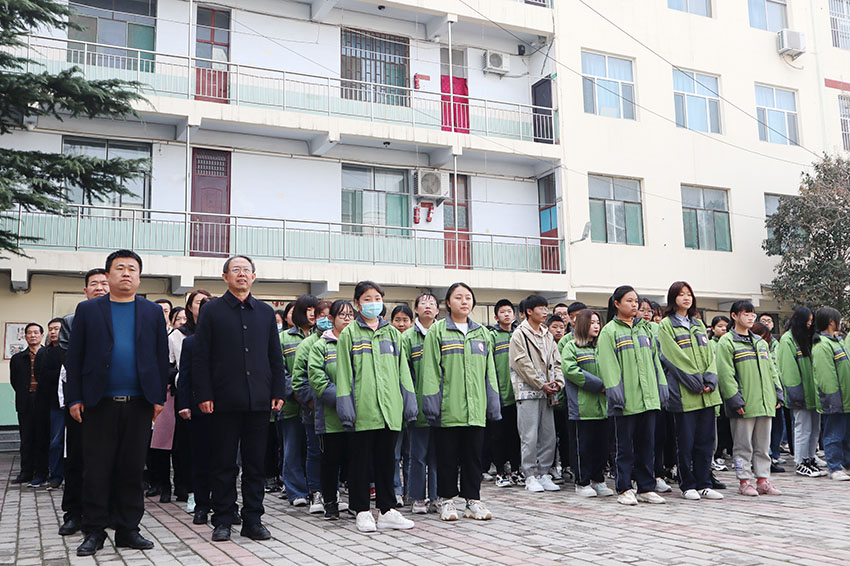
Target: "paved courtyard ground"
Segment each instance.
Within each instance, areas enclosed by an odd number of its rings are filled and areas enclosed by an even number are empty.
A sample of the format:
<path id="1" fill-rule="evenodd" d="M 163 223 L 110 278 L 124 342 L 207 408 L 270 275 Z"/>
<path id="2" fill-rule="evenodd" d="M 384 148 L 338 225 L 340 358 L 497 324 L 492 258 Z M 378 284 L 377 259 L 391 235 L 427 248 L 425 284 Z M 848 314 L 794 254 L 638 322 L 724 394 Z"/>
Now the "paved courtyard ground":
<path id="1" fill-rule="evenodd" d="M 850 482 L 832 482 L 826 478 L 807 479 L 788 473 L 775 475 L 775 484 L 785 492 L 781 497 L 744 498 L 727 489 L 725 501 L 684 502 L 677 491 L 666 496 L 667 505 L 623 507 L 612 498 L 583 500 L 574 494 L 570 483 L 558 494 L 530 494 L 519 488 L 500 489 L 486 483 L 481 494 L 496 517 L 493 521 L 444 523 L 435 515 L 417 516 L 414 530 L 365 535 L 355 531 L 353 518 L 328 524 L 269 495 L 266 499 L 265 521 L 274 539 L 256 543 L 234 533 L 232 543 L 210 543 L 211 527 L 193 525 L 182 504 L 164 504 L 148 499 L 141 533 L 157 543 L 153 551 L 116 550 L 109 540 L 96 557 L 79 558 L 74 554 L 82 536 L 60 537 L 56 532 L 61 522 L 61 489 L 51 492 L 10 485 L 9 480 L 17 466 L 14 454 L 0 454 L 0 564 L 21 566 L 98 565 L 158 566 L 243 565 L 346 565 L 504 564 L 693 565 L 724 564 L 739 566 L 762 564 L 845 565 L 850 563 Z M 733 484 L 732 473 L 720 473 L 721 479 Z"/>

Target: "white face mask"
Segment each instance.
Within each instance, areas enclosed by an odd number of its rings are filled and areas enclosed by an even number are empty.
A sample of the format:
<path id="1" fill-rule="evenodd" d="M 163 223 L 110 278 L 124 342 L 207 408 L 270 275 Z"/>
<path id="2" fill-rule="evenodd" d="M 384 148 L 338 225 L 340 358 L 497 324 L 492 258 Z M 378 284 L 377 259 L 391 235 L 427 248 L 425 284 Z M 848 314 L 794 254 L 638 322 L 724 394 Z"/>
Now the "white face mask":
<path id="1" fill-rule="evenodd" d="M 277 324 L 277 329 L 279 333 L 283 330 L 283 325 L 281 324 Z"/>

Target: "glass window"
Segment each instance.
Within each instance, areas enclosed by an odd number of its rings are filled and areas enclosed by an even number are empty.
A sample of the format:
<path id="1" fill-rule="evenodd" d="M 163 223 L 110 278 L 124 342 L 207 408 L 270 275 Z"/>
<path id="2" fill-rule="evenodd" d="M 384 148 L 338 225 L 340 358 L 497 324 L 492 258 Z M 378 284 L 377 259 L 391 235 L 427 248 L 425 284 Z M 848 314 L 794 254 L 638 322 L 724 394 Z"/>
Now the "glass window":
<path id="1" fill-rule="evenodd" d="M 832 34 L 833 46 L 838 48 L 850 50 L 850 0 L 830 0 L 830 22 Z"/>
<path id="2" fill-rule="evenodd" d="M 342 97 L 346 99 L 370 101 L 399 106 L 409 106 L 409 73 L 410 46 L 409 38 L 405 37 L 347 28 L 341 30 L 341 78 L 345 80 L 341 84 Z M 387 86 L 375 87 L 368 83 Z"/>
<path id="3" fill-rule="evenodd" d="M 409 174 L 406 170 L 388 169 L 345 165 L 342 169 L 342 222 L 364 226 L 344 226 L 343 231 L 354 233 L 371 233 L 396 234 L 402 231 L 383 228 L 387 226 L 409 227 L 410 198 L 408 183 Z"/>
<path id="4" fill-rule="evenodd" d="M 82 29 L 68 28 L 68 36 L 71 41 L 95 43 L 122 48 L 127 47 L 151 51 L 155 50 L 155 29 L 157 10 L 157 0 L 79 0 L 71 3 L 69 21 Z M 150 61 L 154 59 L 153 54 L 101 46 L 91 46 L 85 47 L 80 43 L 70 43 L 68 58 L 69 62 L 134 70 L 139 66 L 139 58 Z M 153 73 L 153 63 L 143 63 L 140 70 Z M 83 53 L 88 53 L 88 60 L 83 62 Z"/>
<path id="5" fill-rule="evenodd" d="M 765 206 L 765 217 L 766 219 L 772 216 L 778 212 L 780 201 L 781 196 L 774 194 L 767 194 L 767 192 L 764 196 Z M 773 231 L 767 227 L 767 237 L 772 239 L 773 235 Z"/>
<path id="6" fill-rule="evenodd" d="M 681 185 L 684 236 L 686 248 L 725 251 L 731 251 L 731 237 L 728 207 L 728 192 L 724 190 Z"/>
<path id="7" fill-rule="evenodd" d="M 843 142 L 844 151 L 850 151 L 850 96 L 842 95 L 837 98 L 839 98 L 840 114 L 841 130 Z"/>
<path id="8" fill-rule="evenodd" d="M 711 0 L 668 0 L 668 7 L 674 9 L 687 12 L 698 15 L 711 17 Z"/>
<path id="9" fill-rule="evenodd" d="M 582 51 L 583 93 L 584 108 L 585 112 L 616 118 L 635 119 L 634 89 L 633 62 L 623 58 Z"/>
<path id="10" fill-rule="evenodd" d="M 588 175 L 591 225 L 591 237 L 594 242 L 601 242 L 640 245 L 644 245 L 640 181 L 633 179 L 611 177 L 595 175 Z"/>
<path id="11" fill-rule="evenodd" d="M 557 200 L 554 173 L 538 179 L 540 231 L 543 234 L 558 229 L 557 210 Z"/>
<path id="12" fill-rule="evenodd" d="M 760 140 L 774 143 L 795 145 L 799 144 L 795 92 L 778 88 L 756 85 L 755 89 L 759 135 Z"/>
<path id="13" fill-rule="evenodd" d="M 67 137 L 63 139 L 63 153 L 74 155 L 82 155 L 102 159 L 122 158 L 127 159 L 151 159 L 151 144 L 111 140 Z M 124 180 L 123 186 L 134 194 L 130 195 L 114 195 L 105 200 L 98 200 L 84 194 L 82 188 L 68 185 L 67 190 L 69 201 L 74 204 L 85 204 L 127 208 L 150 208 L 150 174 L 148 173 L 137 179 L 131 180 Z"/>
<path id="14" fill-rule="evenodd" d="M 786 0 L 748 0 L 750 26 L 753 27 L 773 32 L 777 32 L 782 29 L 787 28 L 787 11 Z"/>
<path id="15" fill-rule="evenodd" d="M 680 127 L 703 132 L 720 133 L 719 98 L 719 77 L 677 69 L 673 69 L 674 99 L 674 106 L 677 126 Z"/>

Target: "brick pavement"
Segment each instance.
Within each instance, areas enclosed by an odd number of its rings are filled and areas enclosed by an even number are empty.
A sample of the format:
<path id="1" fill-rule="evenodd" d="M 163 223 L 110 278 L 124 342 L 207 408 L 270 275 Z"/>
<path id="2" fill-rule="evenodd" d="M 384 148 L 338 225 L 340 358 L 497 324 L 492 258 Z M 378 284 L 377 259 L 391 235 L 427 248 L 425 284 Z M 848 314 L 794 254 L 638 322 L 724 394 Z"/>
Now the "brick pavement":
<path id="1" fill-rule="evenodd" d="M 116 550 L 109 541 L 96 557 L 78 558 L 74 552 L 82 536 L 60 537 L 55 533 L 61 523 L 61 492 L 9 485 L 15 455 L 0 453 L 0 565 L 34 566 L 83 565 L 123 566 L 280 565 L 309 565 L 502 564 L 545 565 L 555 563 L 646 566 L 660 564 L 706 565 L 724 563 L 739 566 L 762 564 L 829 565 L 850 563 L 850 484 L 803 478 L 787 473 L 775 476 L 775 484 L 786 493 L 780 497 L 743 498 L 726 489 L 724 501 L 685 502 L 676 491 L 666 496 L 668 505 L 627 507 L 617 505 L 614 498 L 584 500 L 573 494 L 571 484 L 557 494 L 530 494 L 519 488 L 498 489 L 486 483 L 482 496 L 497 518 L 487 523 L 461 519 L 458 523 L 441 523 L 436 515 L 416 516 L 414 530 L 363 535 L 356 531 L 352 518 L 329 524 L 273 497 L 267 497 L 265 521 L 274 538 L 268 542 L 253 542 L 234 534 L 232 543 L 214 544 L 209 541 L 211 527 L 193 525 L 181 504 L 162 504 L 148 499 L 141 532 L 157 544 L 153 551 Z M 721 473 L 721 480 L 735 482 L 732 473 Z"/>

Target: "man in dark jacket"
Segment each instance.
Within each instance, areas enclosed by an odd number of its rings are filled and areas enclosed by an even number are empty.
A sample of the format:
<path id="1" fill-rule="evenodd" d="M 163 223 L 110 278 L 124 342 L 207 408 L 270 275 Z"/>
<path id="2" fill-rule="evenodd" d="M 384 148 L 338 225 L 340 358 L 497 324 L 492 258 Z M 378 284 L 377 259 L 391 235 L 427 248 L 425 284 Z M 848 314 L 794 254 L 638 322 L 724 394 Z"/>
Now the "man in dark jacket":
<path id="1" fill-rule="evenodd" d="M 140 280 L 142 261 L 138 255 L 128 250 L 119 250 L 109 255 L 106 265 L 110 294 L 78 304 L 76 311 L 66 361 L 67 381 L 64 395 L 72 418 L 82 424 L 84 478 L 82 495 L 84 540 L 77 550 L 78 556 L 94 555 L 103 545 L 111 515 L 116 530 L 115 546 L 149 550 L 154 544 L 140 535 L 138 526 L 144 511 L 142 478 L 146 454 L 150 439 L 150 426 L 164 405 L 169 369 L 166 328 L 160 307 L 136 295 Z"/>
<path id="2" fill-rule="evenodd" d="M 270 410 L 279 412 L 283 405 L 284 367 L 274 312 L 270 306 L 255 299 L 249 292 L 256 277 L 253 261 L 243 256 L 235 256 L 225 261 L 222 276 L 228 285 L 228 292 L 205 306 L 196 328 L 193 359 L 192 386 L 195 401 L 203 413 L 212 415 L 211 434 L 215 444 L 211 457 L 212 522 L 214 526 L 212 541 L 229 541 L 236 505 L 237 447 L 241 445 L 243 506 L 241 535 L 256 540 L 267 540 L 272 536 L 262 524 L 264 485 L 264 462 Z"/>
<path id="3" fill-rule="evenodd" d="M 21 470 L 17 477 L 12 480 L 13 484 L 28 483 L 36 488 L 46 479 L 47 469 L 36 469 L 37 462 L 43 461 L 36 455 L 38 418 L 37 395 L 38 384 L 35 372 L 35 358 L 40 349 L 43 336 L 43 327 L 35 322 L 25 325 L 25 337 L 28 347 L 10 358 L 10 381 L 15 394 L 15 405 L 19 423 Z"/>
<path id="4" fill-rule="evenodd" d="M 47 345 L 38 352 L 35 361 L 35 374 L 39 384 L 37 394 L 37 404 L 39 408 L 39 447 L 40 457 L 47 460 L 48 478 L 48 491 L 60 487 L 63 481 L 64 413 L 59 407 L 58 394 L 59 377 L 64 358 L 64 351 L 59 346 L 58 337 L 63 322 L 61 318 L 54 318 L 48 324 Z"/>

